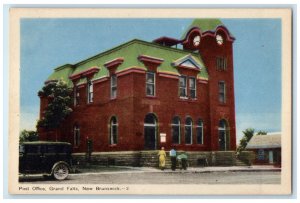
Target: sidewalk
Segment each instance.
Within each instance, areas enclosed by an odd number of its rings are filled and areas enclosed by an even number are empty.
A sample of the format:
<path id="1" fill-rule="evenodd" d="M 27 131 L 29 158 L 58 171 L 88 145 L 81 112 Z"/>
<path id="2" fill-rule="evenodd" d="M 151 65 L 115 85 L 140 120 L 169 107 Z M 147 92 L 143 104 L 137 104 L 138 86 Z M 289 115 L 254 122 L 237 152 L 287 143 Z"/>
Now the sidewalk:
<path id="1" fill-rule="evenodd" d="M 281 168 L 276 167 L 267 165 L 254 165 L 252 166 L 241 166 L 215 167 L 190 167 L 186 170 L 175 169 L 177 170 L 173 171 L 170 169 L 161 170 L 157 168 L 149 167 L 135 167 L 117 166 L 109 167 L 113 170 L 102 170 L 97 171 L 94 167 L 94 170 L 90 170 L 86 169 L 83 171 L 79 173 L 74 174 L 72 175 L 89 174 L 106 174 L 127 173 L 200 173 L 221 172 L 243 172 L 241 171 L 249 172 L 254 171 L 252 172 L 263 171 L 281 171 Z"/>

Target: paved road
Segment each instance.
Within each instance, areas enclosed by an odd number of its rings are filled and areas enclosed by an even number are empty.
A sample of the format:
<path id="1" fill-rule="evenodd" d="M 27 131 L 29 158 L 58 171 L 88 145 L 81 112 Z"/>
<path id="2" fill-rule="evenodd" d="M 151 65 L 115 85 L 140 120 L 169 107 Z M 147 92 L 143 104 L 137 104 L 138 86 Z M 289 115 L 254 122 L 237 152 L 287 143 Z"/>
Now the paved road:
<path id="1" fill-rule="evenodd" d="M 170 171 L 166 171 L 152 172 L 153 171 L 145 172 L 137 171 L 135 172 L 129 171 L 127 172 L 105 173 L 96 173 L 74 174 L 70 175 L 67 180 L 62 181 L 46 180 L 39 176 L 20 177 L 20 182 L 28 184 L 28 183 L 41 184 L 85 184 L 280 184 L 281 180 L 281 171 L 225 171 L 203 172 L 188 171 L 182 172 L 178 171 L 174 172 Z"/>

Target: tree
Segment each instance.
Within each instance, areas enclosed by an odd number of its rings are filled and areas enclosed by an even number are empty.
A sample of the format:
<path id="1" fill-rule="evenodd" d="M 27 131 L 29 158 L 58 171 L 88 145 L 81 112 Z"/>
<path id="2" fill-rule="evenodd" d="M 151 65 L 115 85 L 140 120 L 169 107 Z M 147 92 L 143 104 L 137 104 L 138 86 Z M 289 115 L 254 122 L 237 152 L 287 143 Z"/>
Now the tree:
<path id="1" fill-rule="evenodd" d="M 39 120 L 37 124 L 37 127 L 42 127 L 46 129 L 57 129 L 60 125 L 63 120 L 70 114 L 71 114 L 72 110 L 70 107 L 72 103 L 72 99 L 70 95 L 71 95 L 72 91 L 63 80 L 59 80 L 58 81 L 47 83 L 38 93 L 39 96 L 47 97 L 49 102 L 44 112 L 44 117 Z"/>
<path id="2" fill-rule="evenodd" d="M 39 139 L 37 132 L 35 131 L 22 130 L 19 137 L 19 141 L 20 143 L 24 142 L 28 142 L 40 140 Z"/>
<path id="3" fill-rule="evenodd" d="M 267 135 L 267 131 L 265 131 L 259 130 L 257 133 L 257 135 Z"/>
<path id="4" fill-rule="evenodd" d="M 251 138 L 252 138 L 254 134 L 254 130 L 253 128 L 249 128 L 244 131 L 243 132 L 244 136 L 243 137 L 240 141 L 239 147 L 237 149 L 237 153 L 239 153 L 243 151 L 246 147 Z"/>

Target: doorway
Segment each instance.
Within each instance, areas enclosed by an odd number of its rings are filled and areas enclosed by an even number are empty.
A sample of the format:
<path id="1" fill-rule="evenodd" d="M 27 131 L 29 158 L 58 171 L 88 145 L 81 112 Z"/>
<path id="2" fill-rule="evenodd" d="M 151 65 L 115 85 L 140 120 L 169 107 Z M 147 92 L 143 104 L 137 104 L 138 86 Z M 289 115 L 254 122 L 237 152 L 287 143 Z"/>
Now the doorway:
<path id="1" fill-rule="evenodd" d="M 151 113 L 145 116 L 144 123 L 144 142 L 145 140 L 144 149 L 147 150 L 155 150 L 157 147 L 157 119 L 155 115 Z"/>
<path id="2" fill-rule="evenodd" d="M 223 119 L 219 121 L 218 131 L 219 141 L 219 151 L 224 151 L 228 150 L 229 146 L 229 140 L 228 125 L 226 121 L 226 120 Z"/>

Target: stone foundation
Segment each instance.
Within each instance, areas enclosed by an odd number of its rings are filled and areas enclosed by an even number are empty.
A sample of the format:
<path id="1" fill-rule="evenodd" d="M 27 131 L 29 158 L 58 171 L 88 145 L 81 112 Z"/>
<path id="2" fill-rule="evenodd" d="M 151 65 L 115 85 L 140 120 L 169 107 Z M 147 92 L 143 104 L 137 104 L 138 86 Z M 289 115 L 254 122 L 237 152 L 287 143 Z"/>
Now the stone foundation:
<path id="1" fill-rule="evenodd" d="M 107 152 L 93 152 L 89 161 L 87 155 L 84 153 L 73 153 L 74 164 L 83 165 L 87 163 L 108 166 L 116 165 L 117 166 L 129 166 L 140 167 L 144 166 L 149 167 L 158 167 L 158 150 L 151 151 L 129 151 Z M 237 165 L 237 159 L 235 151 L 221 151 L 207 152 L 201 151 L 203 152 L 185 152 L 188 156 L 188 165 L 193 167 L 202 166 L 233 166 Z M 243 162 L 248 165 L 252 163 L 254 156 L 252 152 L 242 152 L 239 156 L 239 160 Z M 166 166 L 169 169 L 171 165 L 169 154 L 167 151 Z M 182 151 L 177 151 L 179 155 Z"/>

